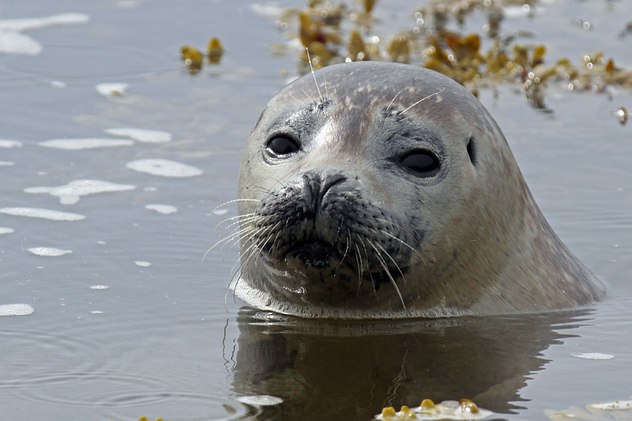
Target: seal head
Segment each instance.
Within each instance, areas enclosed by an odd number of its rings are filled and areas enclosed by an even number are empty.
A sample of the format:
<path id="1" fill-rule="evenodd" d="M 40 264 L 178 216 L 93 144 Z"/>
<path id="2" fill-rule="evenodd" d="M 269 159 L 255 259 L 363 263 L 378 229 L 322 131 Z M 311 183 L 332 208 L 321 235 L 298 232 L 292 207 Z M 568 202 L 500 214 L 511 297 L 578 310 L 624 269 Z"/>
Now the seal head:
<path id="1" fill-rule="evenodd" d="M 551 229 L 530 194 L 502 132 L 485 108 L 463 86 L 433 71 L 414 66 L 390 63 L 360 62 L 332 65 L 285 86 L 268 104 L 251 133 L 242 160 L 239 184 L 241 271 L 235 293 L 256 307 L 305 317 L 360 318 L 438 317 L 469 314 L 491 314 L 550 310 L 593 302 L 603 294 L 602 285 L 566 248 Z"/>

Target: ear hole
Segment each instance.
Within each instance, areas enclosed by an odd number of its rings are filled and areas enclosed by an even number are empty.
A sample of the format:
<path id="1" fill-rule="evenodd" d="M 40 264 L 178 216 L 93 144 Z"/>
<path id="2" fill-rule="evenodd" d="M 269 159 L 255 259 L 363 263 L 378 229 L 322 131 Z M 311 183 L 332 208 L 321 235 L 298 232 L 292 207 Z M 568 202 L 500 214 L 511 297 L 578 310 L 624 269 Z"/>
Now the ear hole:
<path id="1" fill-rule="evenodd" d="M 470 162 L 471 160 L 472 165 L 476 166 L 477 163 L 475 146 L 473 137 L 468 138 L 467 148 L 467 152 L 469 156 Z"/>

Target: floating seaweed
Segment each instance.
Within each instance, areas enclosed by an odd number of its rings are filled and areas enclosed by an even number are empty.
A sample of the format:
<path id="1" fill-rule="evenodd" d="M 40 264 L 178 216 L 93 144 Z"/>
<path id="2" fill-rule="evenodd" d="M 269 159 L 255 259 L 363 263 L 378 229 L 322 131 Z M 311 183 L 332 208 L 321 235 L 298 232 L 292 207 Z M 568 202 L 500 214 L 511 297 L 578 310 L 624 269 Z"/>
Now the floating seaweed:
<path id="1" fill-rule="evenodd" d="M 436 404 L 431 399 L 424 399 L 418 407 L 411 408 L 405 405 L 401 406 L 400 410 L 396 411 L 394 407 L 386 407 L 382 409 L 381 413 L 376 415 L 374 420 L 395 421 L 400 421 L 412 419 L 425 420 L 475 420 L 488 418 L 493 412 L 480 408 L 470 399 L 462 399 L 458 401 L 446 401 Z"/>
<path id="2" fill-rule="evenodd" d="M 546 89 L 552 82 L 571 91 L 604 92 L 609 85 L 632 88 L 632 71 L 617 67 L 612 58 L 606 59 L 601 52 L 586 54 L 576 63 L 564 57 L 551 62 L 547 55 L 547 46 L 543 43 L 529 43 L 530 33 L 503 34 L 502 23 L 509 7 L 533 17 L 538 5 L 538 0 L 463 0 L 429 1 L 427 5 L 411 14 L 414 21 L 412 29 L 398 32 L 390 38 L 372 34 L 373 16 L 377 2 L 367 0 L 349 6 L 326 1 L 311 0 L 303 10 L 288 9 L 278 18 L 278 25 L 292 38 L 297 38 L 309 52 L 312 66 L 316 68 L 347 61 L 385 60 L 420 65 L 447 75 L 465 86 L 476 96 L 481 88 L 494 87 L 500 84 L 519 84 L 529 104 L 536 108 L 550 113 L 544 102 Z M 449 28 L 451 21 L 461 28 L 474 11 L 484 12 L 488 20 L 481 33 L 464 33 Z M 309 71 L 308 56 L 301 50 L 299 72 L 303 74 Z M 592 29 L 592 23 L 577 18 L 572 23 L 586 30 Z M 632 22 L 622 30 L 623 37 L 632 31 Z M 620 110 L 616 117 L 621 121 L 625 113 Z"/>
<path id="3" fill-rule="evenodd" d="M 222 43 L 217 37 L 212 37 L 208 44 L 206 55 L 200 50 L 188 45 L 181 46 L 181 59 L 185 65 L 185 66 L 191 75 L 196 75 L 202 70 L 205 56 L 210 64 L 215 65 L 220 63 L 224 50 Z"/>

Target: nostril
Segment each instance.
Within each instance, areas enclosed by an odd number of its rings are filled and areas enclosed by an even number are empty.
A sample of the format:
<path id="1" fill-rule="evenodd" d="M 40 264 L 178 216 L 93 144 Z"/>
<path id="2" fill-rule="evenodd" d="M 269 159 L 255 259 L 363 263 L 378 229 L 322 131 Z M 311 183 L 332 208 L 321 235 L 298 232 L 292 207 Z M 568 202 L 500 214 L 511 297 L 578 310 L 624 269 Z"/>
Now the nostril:
<path id="1" fill-rule="evenodd" d="M 337 173 L 339 174 L 334 174 L 327 176 L 322 184 L 321 191 L 321 198 L 325 196 L 328 191 L 335 185 L 343 182 L 347 180 L 347 179 L 344 175 Z"/>
<path id="2" fill-rule="evenodd" d="M 310 215 L 314 215 L 321 209 L 323 200 L 333 186 L 347 180 L 347 177 L 339 173 L 331 174 L 327 174 L 323 177 L 318 173 L 314 171 L 310 171 L 303 174 L 302 179 L 303 185 L 302 187 L 306 213 Z"/>

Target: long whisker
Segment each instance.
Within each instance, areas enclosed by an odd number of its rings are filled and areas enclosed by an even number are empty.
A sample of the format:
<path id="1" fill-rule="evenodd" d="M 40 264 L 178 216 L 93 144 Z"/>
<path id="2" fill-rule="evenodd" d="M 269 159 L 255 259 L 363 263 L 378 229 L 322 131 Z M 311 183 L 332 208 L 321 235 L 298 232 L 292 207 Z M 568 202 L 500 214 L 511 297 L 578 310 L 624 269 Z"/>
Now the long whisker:
<path id="1" fill-rule="evenodd" d="M 253 213 L 253 214 L 246 216 L 243 217 L 243 219 L 235 221 L 227 225 L 226 225 L 225 229 L 229 229 L 237 225 L 241 225 L 248 224 L 252 223 L 252 221 L 255 221 L 261 218 L 261 216 Z"/>
<path id="2" fill-rule="evenodd" d="M 220 250 L 223 250 L 226 245 L 232 242 L 231 247 L 235 246 L 237 242 L 246 236 L 254 232 L 257 228 L 252 225 L 246 227 L 240 228 L 216 242 L 205 251 L 202 257 L 202 261 L 204 261 L 210 252 L 218 246 L 221 245 Z"/>
<path id="3" fill-rule="evenodd" d="M 346 242 L 346 246 L 345 251 L 338 265 L 335 270 L 336 271 L 340 268 L 344 261 L 346 257 L 350 247 L 350 242 L 349 237 L 347 237 Z"/>
<path id="4" fill-rule="evenodd" d="M 220 226 L 229 222 L 236 221 L 238 223 L 248 219 L 245 218 L 250 218 L 256 215 L 255 211 L 250 213 L 248 213 L 240 215 L 233 216 L 225 219 L 217 223 L 216 227 L 220 227 Z M 229 224 L 227 228 L 231 226 L 233 224 Z"/>
<path id="5" fill-rule="evenodd" d="M 318 92 L 320 101 L 323 102 L 323 97 L 321 92 L 317 81 L 312 63 L 311 57 L 309 51 L 310 50 L 306 47 L 305 49 L 307 54 L 308 61 L 311 73 L 315 83 L 317 91 Z"/>
<path id="6" fill-rule="evenodd" d="M 231 270 L 234 271 L 225 291 L 224 300 L 226 304 L 227 294 L 235 280 L 233 291 L 237 290 L 237 286 L 240 276 L 236 278 L 241 272 L 244 267 L 257 255 L 257 251 L 263 248 L 269 240 L 271 236 L 267 236 L 267 237 L 251 244 L 242 254 L 241 259 L 238 260 Z M 273 231 L 280 223 L 279 221 L 276 225 L 261 228 L 249 237 L 249 240 L 257 236 L 261 236 L 265 235 L 265 231 Z M 233 298 L 235 297 L 233 292 Z"/>
<path id="7" fill-rule="evenodd" d="M 232 203 L 241 202 L 258 202 L 262 201 L 260 199 L 242 198 L 237 198 L 239 199 L 235 199 L 224 202 L 216 206 L 213 210 L 216 210 L 224 206 Z"/>
<path id="8" fill-rule="evenodd" d="M 368 251 L 364 242 L 361 236 L 357 235 L 358 239 L 364 250 L 367 263 L 367 269 L 370 269 L 369 267 L 370 261 L 368 253 Z M 372 284 L 375 297 L 377 298 L 377 293 L 376 284 L 371 271 L 369 270 L 368 271 L 369 277 L 371 281 L 371 285 Z"/>
<path id="9" fill-rule="evenodd" d="M 386 231 L 382 230 L 380 230 L 380 232 L 399 242 L 401 244 L 408 248 L 412 251 L 419 257 L 421 257 L 421 256 L 417 250 L 412 246 L 406 242 L 391 234 Z"/>
<path id="10" fill-rule="evenodd" d="M 358 285 L 356 295 L 359 295 L 362 284 L 363 272 L 363 266 L 362 257 L 359 249 L 357 244 L 356 242 L 355 247 L 356 261 L 358 277 Z"/>
<path id="11" fill-rule="evenodd" d="M 406 310 L 406 306 L 402 295 L 400 290 L 387 265 L 382 257 L 380 252 L 371 241 L 367 239 L 369 243 L 373 248 L 375 250 L 378 261 L 383 268 L 386 274 L 390 280 L 399 298 L 404 310 Z"/>
<path id="12" fill-rule="evenodd" d="M 389 253 L 378 243 L 374 242 L 373 244 L 379 248 L 389 259 L 395 266 L 404 282 L 406 285 L 406 279 L 399 265 L 393 258 L 390 253 Z"/>
<path id="13" fill-rule="evenodd" d="M 439 94 L 445 90 L 445 88 L 441 88 L 440 90 L 425 97 L 417 101 L 403 110 L 398 112 L 397 115 L 399 115 L 403 114 L 410 109 L 414 107 L 420 103 L 430 98 Z"/>
<path id="14" fill-rule="evenodd" d="M 386 108 L 386 110 L 390 109 L 390 108 L 394 102 L 397 97 L 403 92 L 407 89 L 409 89 L 409 87 L 405 87 L 398 92 L 396 94 L 392 99 Z"/>

